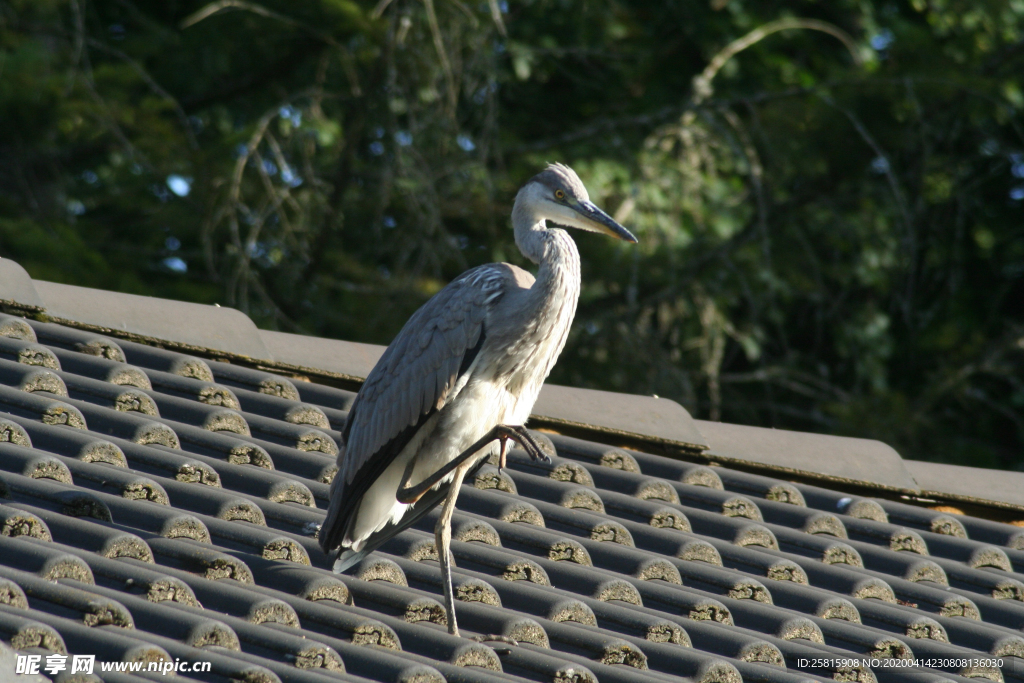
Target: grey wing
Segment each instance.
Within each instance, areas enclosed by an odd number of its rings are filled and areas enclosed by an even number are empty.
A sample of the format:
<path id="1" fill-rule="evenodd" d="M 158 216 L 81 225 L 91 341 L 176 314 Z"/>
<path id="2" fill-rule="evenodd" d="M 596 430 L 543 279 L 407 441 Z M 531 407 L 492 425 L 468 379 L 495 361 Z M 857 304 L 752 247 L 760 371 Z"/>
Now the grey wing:
<path id="1" fill-rule="evenodd" d="M 412 316 L 369 374 L 350 410 L 343 434 L 344 444 L 338 459 L 339 470 L 332 484 L 328 512 L 319 535 L 321 547 L 328 553 L 340 545 L 351 514 L 368 488 L 401 451 L 427 419 L 454 399 L 461 386 L 459 380 L 468 370 L 486 338 L 486 313 L 508 288 L 517 286 L 512 268 L 504 264 L 489 264 L 468 271 L 439 292 Z"/>

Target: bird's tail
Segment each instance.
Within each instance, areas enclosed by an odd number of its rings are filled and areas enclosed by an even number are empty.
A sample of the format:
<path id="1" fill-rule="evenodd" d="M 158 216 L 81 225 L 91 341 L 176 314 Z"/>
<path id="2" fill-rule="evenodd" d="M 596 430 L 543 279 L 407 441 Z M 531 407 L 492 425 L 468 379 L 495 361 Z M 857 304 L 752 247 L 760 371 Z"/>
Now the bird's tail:
<path id="1" fill-rule="evenodd" d="M 415 523 L 443 500 L 448 492 L 449 485 L 442 485 L 440 490 L 430 490 L 417 502 L 409 506 L 401 519 L 395 522 L 390 522 L 364 540 L 360 550 L 354 550 L 350 548 L 339 548 L 333 567 L 334 573 L 342 573 L 359 563 L 368 555 L 399 533 Z"/>
<path id="2" fill-rule="evenodd" d="M 333 567 L 333 573 L 342 573 L 361 561 L 372 551 L 365 549 L 358 551 L 354 551 L 350 549 L 338 549 L 342 551 L 337 555 Z"/>
<path id="3" fill-rule="evenodd" d="M 431 489 L 418 500 L 407 508 L 405 513 L 401 519 L 396 521 L 390 521 L 382 528 L 365 539 L 360 550 L 353 550 L 349 548 L 339 548 L 333 567 L 334 573 L 342 573 L 356 565 L 372 552 L 402 531 L 414 524 L 444 500 L 448 493 L 450 486 L 450 482 L 442 485 L 437 489 Z M 466 476 L 471 480 L 475 474 L 487 461 L 481 460 Z"/>

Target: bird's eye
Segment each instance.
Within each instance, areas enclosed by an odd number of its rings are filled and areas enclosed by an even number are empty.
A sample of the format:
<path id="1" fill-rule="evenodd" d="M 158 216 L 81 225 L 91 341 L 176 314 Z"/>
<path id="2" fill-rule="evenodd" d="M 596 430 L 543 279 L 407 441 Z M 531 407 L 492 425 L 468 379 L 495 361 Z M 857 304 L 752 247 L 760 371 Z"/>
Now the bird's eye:
<path id="1" fill-rule="evenodd" d="M 561 190 L 560 189 L 555 191 L 554 195 L 557 199 L 561 200 L 565 198 L 565 193 Z"/>

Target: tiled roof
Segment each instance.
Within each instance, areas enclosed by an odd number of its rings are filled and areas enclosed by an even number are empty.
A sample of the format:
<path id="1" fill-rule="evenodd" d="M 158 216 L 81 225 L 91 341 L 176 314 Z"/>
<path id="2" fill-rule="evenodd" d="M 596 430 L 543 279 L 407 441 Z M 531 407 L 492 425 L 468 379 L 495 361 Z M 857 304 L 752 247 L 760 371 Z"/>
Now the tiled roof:
<path id="1" fill-rule="evenodd" d="M 289 349 L 286 336 L 257 336 L 267 355 L 245 355 L 226 335 L 217 350 L 216 317 L 191 319 L 210 328 L 157 346 L 137 319 L 84 321 L 91 297 L 83 295 L 81 309 L 51 316 L 79 327 L 0 316 L 0 639 L 20 652 L 94 654 L 103 661 L 210 661 L 211 673 L 179 675 L 177 680 L 442 682 L 550 681 L 556 683 L 668 681 L 794 683 L 813 680 L 935 682 L 977 677 L 1010 683 L 1024 680 L 1024 528 L 893 500 L 948 491 L 934 469 L 925 485 L 893 450 L 874 442 L 691 421 L 667 401 L 647 398 L 616 415 L 602 415 L 609 402 L 641 400 L 596 392 L 547 395 L 574 404 L 545 420 L 536 435 L 551 452 L 552 465 L 541 465 L 515 450 L 505 471 L 486 464 L 463 486 L 453 523 L 457 612 L 463 632 L 512 636 L 520 645 L 476 642 L 447 635 L 431 514 L 340 577 L 315 541 L 352 392 L 302 379 L 333 379 L 313 372 L 326 339 Z M 373 347 L 358 349 L 348 360 L 335 358 L 334 379 L 360 376 L 337 367 L 373 361 Z M 937 669 L 890 667 L 912 657 L 949 660 Z M 653 451 L 674 444 L 687 461 L 642 451 L 643 438 Z M 30 313 L 55 310 L 46 285 Z M 647 412 L 649 425 L 630 430 L 629 411 Z M 9 311 L 19 299 L 0 284 L 0 298 Z M 800 662 L 840 658 L 848 661 L 819 668 Z M 108 681 L 142 681 L 133 674 L 103 674 Z M 11 658 L 0 645 L 0 682 Z M 976 663 L 1001 656 L 1002 670 Z M 291 377 L 255 368 L 274 366 Z M 987 506 L 984 494 L 967 501 Z"/>

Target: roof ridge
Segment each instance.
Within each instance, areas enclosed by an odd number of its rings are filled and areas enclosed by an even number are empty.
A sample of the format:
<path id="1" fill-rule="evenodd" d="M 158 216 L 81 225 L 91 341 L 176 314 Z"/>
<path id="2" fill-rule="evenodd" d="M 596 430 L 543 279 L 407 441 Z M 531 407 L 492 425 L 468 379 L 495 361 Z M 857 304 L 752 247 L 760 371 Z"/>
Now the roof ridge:
<path id="1" fill-rule="evenodd" d="M 1008 487 L 985 487 L 986 470 L 964 468 L 965 477 L 935 483 L 940 466 L 907 465 L 893 448 L 879 441 L 695 420 L 682 405 L 669 399 L 545 384 L 531 417 L 531 426 L 608 443 L 613 446 L 652 451 L 705 464 L 717 464 L 829 486 L 920 498 L 924 487 L 930 499 L 1017 510 L 1024 509 L 1024 499 L 1006 490 L 994 501 L 991 493 Z M 385 349 L 381 346 L 259 329 L 247 315 L 235 309 L 35 280 L 15 261 L 0 258 L 0 310 L 111 337 L 292 377 L 297 380 L 356 390 Z M 914 474 L 930 477 L 928 486 L 918 486 Z"/>

